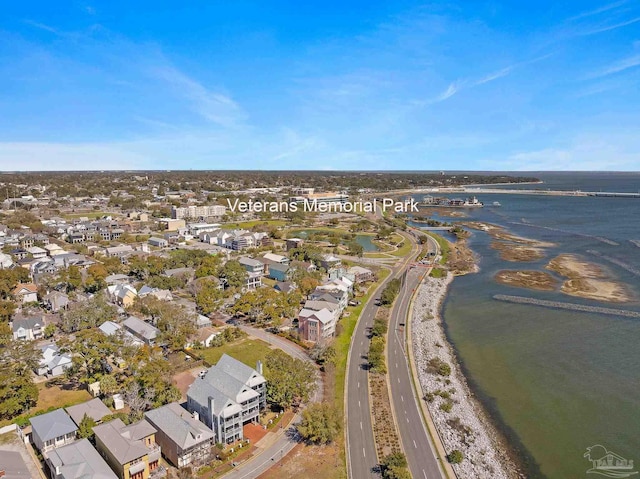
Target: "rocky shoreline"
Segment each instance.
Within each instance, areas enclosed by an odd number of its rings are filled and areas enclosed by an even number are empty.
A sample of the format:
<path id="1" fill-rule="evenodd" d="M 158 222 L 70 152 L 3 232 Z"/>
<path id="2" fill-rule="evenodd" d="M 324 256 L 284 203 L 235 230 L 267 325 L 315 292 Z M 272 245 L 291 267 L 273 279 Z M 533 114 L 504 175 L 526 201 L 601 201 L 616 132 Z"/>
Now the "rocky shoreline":
<path id="1" fill-rule="evenodd" d="M 506 479 L 522 477 L 507 451 L 506 441 L 491 422 L 481 405 L 473 396 L 457 362 L 455 353 L 447 340 L 441 321 L 441 305 L 446 295 L 449 285 L 454 278 L 450 272 L 446 278 L 439 279 L 427 277 L 420 286 L 414 299 L 412 322 L 412 340 L 416 367 L 422 390 L 432 417 L 447 453 L 457 449 L 463 453 L 464 458 L 461 463 L 452 465 L 459 478 L 494 479 Z"/>

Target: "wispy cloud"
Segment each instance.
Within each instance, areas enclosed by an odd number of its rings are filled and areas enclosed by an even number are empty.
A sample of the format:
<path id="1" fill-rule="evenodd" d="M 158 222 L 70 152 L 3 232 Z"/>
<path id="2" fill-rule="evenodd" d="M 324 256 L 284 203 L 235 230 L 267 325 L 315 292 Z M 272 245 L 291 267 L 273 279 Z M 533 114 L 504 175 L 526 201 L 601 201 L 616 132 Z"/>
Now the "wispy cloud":
<path id="1" fill-rule="evenodd" d="M 435 98 L 434 102 L 440 102 L 445 100 L 451 97 L 457 93 L 460 89 L 460 84 L 456 82 L 457 83 L 451 83 L 444 92 L 443 92 Z"/>
<path id="2" fill-rule="evenodd" d="M 587 36 L 605 32 L 628 26 L 636 23 L 640 22 L 640 17 L 635 17 L 635 18 L 618 23 L 599 26 L 577 33 L 578 36 Z"/>
<path id="3" fill-rule="evenodd" d="M 29 25 L 35 28 L 52 33 L 56 35 L 60 35 L 61 33 L 59 30 L 53 27 L 43 23 L 38 22 L 28 19 L 24 20 L 24 22 Z"/>
<path id="4" fill-rule="evenodd" d="M 153 74 L 158 78 L 163 80 L 176 88 L 178 93 L 188 99 L 191 103 L 191 108 L 207 120 L 224 127 L 234 127 L 239 125 L 247 116 L 243 110 L 230 96 L 207 88 L 197 81 L 193 79 L 174 67 L 169 65 L 164 65 L 153 69 Z"/>
<path id="5" fill-rule="evenodd" d="M 592 10 L 582 12 L 574 16 L 567 19 L 567 21 L 573 21 L 597 15 L 616 9 L 621 6 L 627 3 L 627 0 L 623 0 L 607 4 Z"/>
<path id="6" fill-rule="evenodd" d="M 479 85 L 491 82 L 498 79 L 506 76 L 510 74 L 514 67 L 513 66 L 509 66 L 498 71 L 487 75 L 481 78 L 474 83 L 474 85 Z"/>
<path id="7" fill-rule="evenodd" d="M 640 66 L 640 54 L 638 55 L 632 56 L 618 61 L 614 63 L 595 73 L 591 74 L 589 78 L 598 78 L 618 73 Z"/>

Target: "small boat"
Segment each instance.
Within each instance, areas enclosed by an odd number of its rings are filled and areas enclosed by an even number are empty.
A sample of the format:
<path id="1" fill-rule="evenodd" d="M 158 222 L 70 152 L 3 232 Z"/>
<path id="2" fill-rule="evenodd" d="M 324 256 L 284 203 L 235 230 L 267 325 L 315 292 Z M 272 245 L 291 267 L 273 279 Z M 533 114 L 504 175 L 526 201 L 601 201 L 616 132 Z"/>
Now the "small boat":
<path id="1" fill-rule="evenodd" d="M 495 201 L 491 204 L 495 207 L 499 207 L 501 206 L 500 202 L 496 201 Z"/>

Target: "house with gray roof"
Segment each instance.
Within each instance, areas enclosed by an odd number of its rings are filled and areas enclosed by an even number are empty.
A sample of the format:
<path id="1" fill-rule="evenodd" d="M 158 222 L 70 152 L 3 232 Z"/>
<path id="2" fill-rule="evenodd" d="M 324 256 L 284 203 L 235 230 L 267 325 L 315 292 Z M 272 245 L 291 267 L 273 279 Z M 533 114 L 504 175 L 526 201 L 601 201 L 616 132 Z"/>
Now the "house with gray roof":
<path id="1" fill-rule="evenodd" d="M 160 332 L 156 327 L 134 316 L 129 316 L 123 323 L 124 328 L 147 345 L 151 345 L 155 344 L 155 341 Z"/>
<path id="2" fill-rule="evenodd" d="M 174 402 L 145 413 L 146 420 L 157 430 L 156 441 L 160 445 L 163 456 L 175 466 L 181 468 L 187 466 L 199 466 L 209 461 L 211 450 L 215 438 L 214 431 L 198 420 L 197 412 L 193 415 L 178 404 Z"/>
<path id="3" fill-rule="evenodd" d="M 99 398 L 95 398 L 88 401 L 72 406 L 66 408 L 67 414 L 72 418 L 75 423 L 79 426 L 85 414 L 97 423 L 100 423 L 104 417 L 110 415 L 111 411 L 106 406 Z"/>
<path id="4" fill-rule="evenodd" d="M 35 447 L 43 454 L 52 449 L 72 443 L 76 438 L 77 427 L 71 418 L 67 415 L 63 409 L 57 409 L 48 413 L 36 416 L 29 419 L 32 426 L 32 440 Z"/>
<path id="5" fill-rule="evenodd" d="M 48 467 L 51 479 L 117 479 L 117 477 L 104 460 L 94 448 L 91 444 L 88 439 L 85 438 L 62 447 L 49 451 L 46 455 L 45 461 Z"/>
<path id="6" fill-rule="evenodd" d="M 145 479 L 158 468 L 161 454 L 161 450 L 155 441 L 156 429 L 145 420 L 126 426 L 119 418 L 114 420 L 94 427 L 94 431 L 97 451 L 103 456 L 107 463 L 120 479 Z"/>
<path id="7" fill-rule="evenodd" d="M 257 371 L 236 360 L 224 354 L 217 364 L 211 367 L 202 378 L 198 378 L 189 388 L 187 392 L 187 409 L 192 413 L 196 413 L 199 419 L 215 432 L 216 442 L 229 443 L 243 439 L 242 426 L 247 423 L 257 421 L 260 410 L 266 407 L 266 380 L 262 374 L 262 366 L 259 361 Z"/>
<path id="8" fill-rule="evenodd" d="M 31 317 L 27 318 L 15 319 L 12 323 L 13 340 L 21 339 L 24 340 L 33 340 L 42 338 L 45 324 L 43 317 Z"/>

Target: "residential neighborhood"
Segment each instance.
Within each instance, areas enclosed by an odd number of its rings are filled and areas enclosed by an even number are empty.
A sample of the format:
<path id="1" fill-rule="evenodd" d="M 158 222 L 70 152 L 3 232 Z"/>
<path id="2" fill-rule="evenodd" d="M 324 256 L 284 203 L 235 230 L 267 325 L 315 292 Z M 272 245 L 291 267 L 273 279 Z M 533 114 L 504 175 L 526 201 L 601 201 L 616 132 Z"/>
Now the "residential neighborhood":
<path id="1" fill-rule="evenodd" d="M 322 382 L 321 359 L 312 359 L 312 351 L 330 351 L 341 320 L 350 306 L 377 279 L 378 264 L 356 261 L 363 255 L 353 240 L 366 223 L 359 215 L 333 218 L 261 219 L 254 214 L 232 215 L 223 204 L 212 202 L 212 194 L 185 189 L 164 191 L 149 182 L 149 201 L 132 208 L 124 206 L 127 190 L 114 191 L 111 196 L 68 198 L 67 206 L 59 207 L 61 197 L 45 194 L 56 186 L 46 187 L 28 203 L 29 208 L 0 210 L 0 246 L 2 250 L 0 277 L 0 310 L 5 322 L 7 371 L 21 371 L 9 381 L 21 399 L 1 416 L 7 422 L 14 421 L 45 475 L 56 479 L 75 476 L 133 478 L 172 477 L 180 470 L 221 470 L 245 456 L 260 453 L 260 439 L 281 421 L 291 421 Z M 275 354 L 280 348 L 257 337 L 259 331 L 290 344 L 291 352 L 282 356 Z M 295 385 L 274 377 L 303 374 Z M 372 239 L 381 226 L 366 219 Z M 294 198 L 293 192 L 283 188 L 274 194 Z"/>

